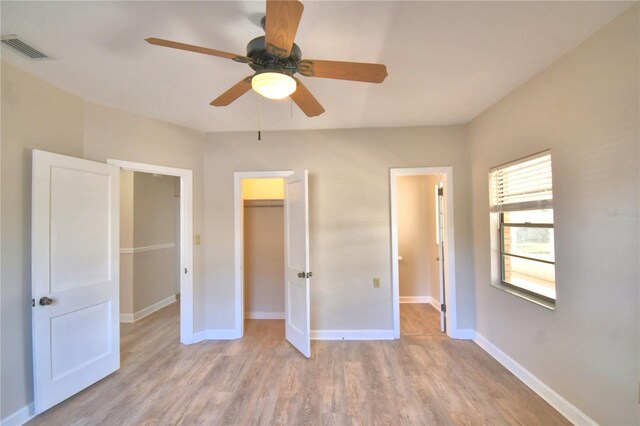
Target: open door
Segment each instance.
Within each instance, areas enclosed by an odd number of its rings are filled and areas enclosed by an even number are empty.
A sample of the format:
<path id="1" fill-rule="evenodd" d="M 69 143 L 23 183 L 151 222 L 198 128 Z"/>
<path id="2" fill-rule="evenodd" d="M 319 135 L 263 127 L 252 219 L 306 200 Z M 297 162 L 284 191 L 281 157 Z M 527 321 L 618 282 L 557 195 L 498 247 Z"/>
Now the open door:
<path id="1" fill-rule="evenodd" d="M 438 262 L 440 297 L 441 308 L 440 311 L 440 324 L 441 332 L 446 332 L 446 307 L 444 265 L 445 260 L 444 255 L 444 222 L 445 218 L 444 213 L 444 190 L 441 178 L 440 177 L 435 189 L 436 207 L 436 232 L 438 247 Z"/>
<path id="2" fill-rule="evenodd" d="M 32 210 L 32 308 L 35 414 L 41 413 L 118 369 L 120 363 L 119 332 L 119 172 L 116 166 L 34 150 L 33 155 Z"/>
<path id="3" fill-rule="evenodd" d="M 285 199 L 284 203 L 285 217 L 285 319 L 286 339 L 306 357 L 310 357 L 310 294 L 309 284 L 312 274 L 309 270 L 309 243 L 308 220 L 308 181 L 307 170 L 292 174 L 285 178 Z"/>

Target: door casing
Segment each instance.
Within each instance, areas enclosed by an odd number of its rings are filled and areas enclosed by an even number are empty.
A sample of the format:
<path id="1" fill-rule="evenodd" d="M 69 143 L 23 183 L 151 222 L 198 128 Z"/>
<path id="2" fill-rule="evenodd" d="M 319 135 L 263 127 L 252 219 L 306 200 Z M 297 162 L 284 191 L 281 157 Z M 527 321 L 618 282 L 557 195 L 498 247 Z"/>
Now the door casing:
<path id="1" fill-rule="evenodd" d="M 184 344 L 196 343 L 194 326 L 193 267 L 193 174 L 191 170 L 168 167 L 113 159 L 108 159 L 106 164 L 111 164 L 119 167 L 123 170 L 138 172 L 153 173 L 162 175 L 175 176 L 180 178 L 180 282 L 180 342 Z"/>

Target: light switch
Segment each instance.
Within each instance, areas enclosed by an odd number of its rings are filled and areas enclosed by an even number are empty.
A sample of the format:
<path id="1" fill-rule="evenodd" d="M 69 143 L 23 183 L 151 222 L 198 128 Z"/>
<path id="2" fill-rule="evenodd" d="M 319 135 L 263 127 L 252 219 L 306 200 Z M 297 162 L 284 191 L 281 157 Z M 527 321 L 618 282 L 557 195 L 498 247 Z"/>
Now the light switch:
<path id="1" fill-rule="evenodd" d="M 373 287 L 376 288 L 380 288 L 380 279 L 378 278 L 373 278 Z"/>
<path id="2" fill-rule="evenodd" d="M 194 235 L 194 245 L 200 245 L 201 243 L 201 239 L 200 235 Z"/>

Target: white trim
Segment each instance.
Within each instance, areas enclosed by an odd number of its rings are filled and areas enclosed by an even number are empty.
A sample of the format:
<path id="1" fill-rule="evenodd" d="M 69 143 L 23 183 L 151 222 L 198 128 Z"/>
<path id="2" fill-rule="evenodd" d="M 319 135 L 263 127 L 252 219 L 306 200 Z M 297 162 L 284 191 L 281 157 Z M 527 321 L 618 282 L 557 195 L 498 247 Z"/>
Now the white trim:
<path id="1" fill-rule="evenodd" d="M 458 329 L 456 334 L 456 338 L 458 339 L 469 340 L 474 340 L 476 336 L 475 330 L 471 329 Z"/>
<path id="2" fill-rule="evenodd" d="M 256 172 L 234 172 L 234 307 L 235 311 L 234 318 L 234 330 L 241 338 L 244 334 L 244 297 L 243 264 L 244 249 L 243 234 L 243 214 L 242 191 L 241 180 L 247 178 L 269 178 L 286 177 L 294 173 L 292 171 L 260 171 Z"/>
<path id="3" fill-rule="evenodd" d="M 120 314 L 120 323 L 132 323 L 137 321 L 177 301 L 176 295 L 172 295 L 149 306 L 139 311 L 132 314 Z"/>
<path id="4" fill-rule="evenodd" d="M 135 322 L 134 317 L 135 314 L 133 313 L 120 313 L 119 318 L 119 322 L 122 323 L 131 323 Z"/>
<path id="5" fill-rule="evenodd" d="M 245 312 L 244 319 L 269 320 L 281 320 L 285 319 L 285 312 Z"/>
<path id="6" fill-rule="evenodd" d="M 193 340 L 189 343 L 197 343 L 202 341 L 211 340 L 233 340 L 238 339 L 242 337 L 236 330 L 204 330 L 193 334 Z"/>
<path id="7" fill-rule="evenodd" d="M 402 303 L 415 304 L 431 304 L 432 300 L 431 296 L 399 296 L 399 303 L 404 304 Z"/>
<path id="8" fill-rule="evenodd" d="M 394 330 L 311 330 L 311 340 L 394 340 Z"/>
<path id="9" fill-rule="evenodd" d="M 444 271 L 446 303 L 446 330 L 448 337 L 457 338 L 457 316 L 455 262 L 454 215 L 453 167 L 447 166 L 443 167 L 390 168 L 390 202 L 391 236 L 392 294 L 393 329 L 395 338 L 400 339 L 399 286 L 398 240 L 397 205 L 397 177 L 402 176 L 429 175 L 436 175 L 443 177 L 443 186 L 445 193 L 445 239 L 446 259 Z"/>
<path id="10" fill-rule="evenodd" d="M 137 247 L 129 248 L 120 248 L 120 254 L 132 254 L 149 251 L 158 250 L 169 248 L 172 248 L 176 246 L 175 241 L 170 243 L 166 243 L 148 246 Z"/>
<path id="11" fill-rule="evenodd" d="M 0 425 L 5 426 L 20 426 L 26 423 L 35 417 L 35 412 L 34 403 L 32 402 L 14 413 L 6 417 L 0 421 Z"/>
<path id="12" fill-rule="evenodd" d="M 431 299 L 429 302 L 439 313 L 441 308 L 441 303 L 437 300 L 435 298 L 431 297 Z"/>
<path id="13" fill-rule="evenodd" d="M 106 164 L 113 164 L 125 170 L 159 174 L 180 177 L 180 271 L 187 271 L 180 274 L 180 341 L 184 344 L 191 344 L 194 340 L 194 325 L 193 246 L 193 172 L 189 170 L 120 160 L 108 159 Z"/>
<path id="14" fill-rule="evenodd" d="M 596 422 L 552 389 L 536 376 L 510 357 L 480 334 L 475 332 L 474 342 L 477 344 L 507 369 L 572 423 L 576 425 L 597 425 Z"/>

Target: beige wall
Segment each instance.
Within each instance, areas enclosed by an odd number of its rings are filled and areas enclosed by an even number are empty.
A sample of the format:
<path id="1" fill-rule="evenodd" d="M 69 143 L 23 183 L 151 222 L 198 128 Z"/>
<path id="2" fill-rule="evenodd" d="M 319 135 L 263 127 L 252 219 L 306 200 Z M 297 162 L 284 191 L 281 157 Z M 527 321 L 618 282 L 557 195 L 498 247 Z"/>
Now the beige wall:
<path id="1" fill-rule="evenodd" d="M 175 294 L 178 267 L 176 254 L 179 250 L 179 243 L 176 239 L 176 230 L 175 187 L 180 178 L 169 176 L 155 177 L 151 174 L 136 172 L 121 171 L 120 236 L 121 248 L 132 249 L 173 243 L 175 247 L 167 247 L 138 252 L 120 253 L 120 313 L 131 315 L 144 309 Z"/>
<path id="2" fill-rule="evenodd" d="M 31 150 L 34 148 L 103 162 L 108 158 L 113 158 L 190 169 L 194 171 L 194 232 L 203 235 L 203 171 L 202 134 L 186 129 L 89 103 L 36 78 L 2 61 L 1 76 L 2 91 L 1 102 L 2 112 L 1 229 L 2 258 L 1 271 L 1 374 L 0 385 L 1 397 L 0 418 L 4 418 L 27 406 L 33 400 L 32 377 L 31 326 L 30 227 L 31 205 Z M 203 255 L 201 247 L 195 246 L 194 251 L 194 323 L 197 331 L 204 326 L 204 308 Z"/>
<path id="3" fill-rule="evenodd" d="M 476 310 L 476 330 L 484 337 L 600 424 L 640 424 L 638 404 L 639 354 L 639 232 L 638 219 L 640 170 L 639 161 L 639 17 L 637 4 L 567 55 L 499 102 L 472 122 L 470 128 L 472 155 L 473 208 Z M 490 286 L 490 255 L 488 172 L 491 167 L 550 148 L 552 152 L 556 257 L 557 304 L 555 310 L 549 310 Z"/>
<path id="4" fill-rule="evenodd" d="M 435 186 L 439 180 L 436 176 L 423 175 L 425 176 L 401 176 L 397 178 L 398 240 L 398 252 L 402 259 L 398 261 L 399 269 L 399 297 L 417 296 L 439 298 L 438 263 L 435 259 L 438 255 L 438 249 L 435 231 Z"/>
<path id="5" fill-rule="evenodd" d="M 244 214 L 244 283 L 245 287 L 244 298 L 244 306 L 245 312 L 276 313 L 284 313 L 284 210 L 281 201 L 274 201 L 253 203 L 245 201 Z"/>
<path id="6" fill-rule="evenodd" d="M 2 141 L 1 188 L 1 241 L 2 247 L 1 270 L 1 338 L 1 401 L 0 418 L 4 418 L 22 408 L 33 400 L 32 380 L 31 301 L 30 239 L 31 235 L 31 150 L 35 148 L 72 156 L 82 156 L 84 112 L 84 102 L 3 62 L 1 66 L 1 137 Z"/>
<path id="7" fill-rule="evenodd" d="M 207 328 L 228 330 L 234 327 L 234 242 L 233 173 L 237 171 L 292 170 L 309 169 L 310 246 L 311 270 L 314 274 L 311 287 L 311 328 L 323 330 L 392 330 L 391 272 L 390 263 L 389 169 L 393 167 L 454 166 L 454 179 L 458 323 L 461 328 L 473 328 L 473 319 L 471 274 L 471 242 L 468 149 L 465 126 L 443 127 L 387 128 L 375 129 L 263 132 L 262 142 L 257 142 L 255 132 L 208 134 L 206 144 L 206 233 L 215 237 L 209 238 L 206 245 L 207 289 Z M 373 288 L 373 277 L 381 278 L 381 289 Z"/>

